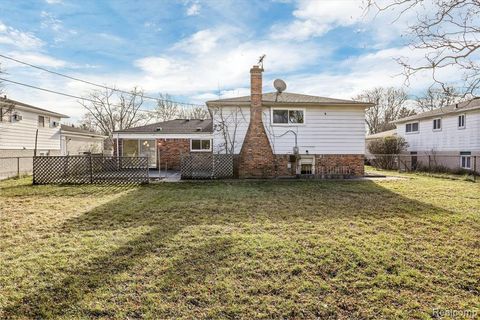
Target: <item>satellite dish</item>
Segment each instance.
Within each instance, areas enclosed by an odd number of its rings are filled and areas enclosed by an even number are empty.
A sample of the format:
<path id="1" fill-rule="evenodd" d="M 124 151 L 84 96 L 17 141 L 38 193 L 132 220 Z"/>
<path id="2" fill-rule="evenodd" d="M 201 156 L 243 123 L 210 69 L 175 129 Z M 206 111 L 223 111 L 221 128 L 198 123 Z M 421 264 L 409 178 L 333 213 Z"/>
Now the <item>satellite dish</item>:
<path id="1" fill-rule="evenodd" d="M 281 93 L 286 90 L 286 84 L 283 80 L 279 79 L 275 79 L 277 80 L 274 80 L 273 84 L 278 93 Z"/>

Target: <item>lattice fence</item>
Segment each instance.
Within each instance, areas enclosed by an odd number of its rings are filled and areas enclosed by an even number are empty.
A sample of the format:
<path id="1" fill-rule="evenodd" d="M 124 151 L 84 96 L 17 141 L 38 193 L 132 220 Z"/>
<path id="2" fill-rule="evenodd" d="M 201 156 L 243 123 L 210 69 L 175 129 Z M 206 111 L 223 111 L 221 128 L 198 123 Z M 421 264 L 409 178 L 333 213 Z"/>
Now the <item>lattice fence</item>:
<path id="1" fill-rule="evenodd" d="M 233 155 L 223 154 L 199 153 L 191 153 L 182 157 L 181 166 L 181 179 L 218 179 L 233 178 L 234 172 Z"/>
<path id="2" fill-rule="evenodd" d="M 129 184 L 148 183 L 149 179 L 148 166 L 148 161 L 147 157 L 122 157 L 81 155 L 79 156 L 38 156 L 33 158 L 33 184 L 74 184 L 97 183 L 110 183 L 114 184 L 123 183 Z"/>

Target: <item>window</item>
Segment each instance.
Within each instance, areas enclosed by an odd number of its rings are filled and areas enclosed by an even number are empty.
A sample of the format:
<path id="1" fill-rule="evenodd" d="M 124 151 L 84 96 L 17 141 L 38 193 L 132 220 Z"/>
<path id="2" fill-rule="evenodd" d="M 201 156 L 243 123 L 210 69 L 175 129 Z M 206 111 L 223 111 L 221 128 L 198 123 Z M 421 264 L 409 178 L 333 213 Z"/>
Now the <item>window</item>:
<path id="1" fill-rule="evenodd" d="M 441 130 L 441 119 L 434 119 L 433 122 L 433 130 Z"/>
<path id="2" fill-rule="evenodd" d="M 211 140 L 207 139 L 191 139 L 191 143 L 190 150 L 193 151 L 211 151 Z"/>
<path id="3" fill-rule="evenodd" d="M 312 174 L 313 172 L 312 167 L 313 169 L 312 164 L 301 164 L 301 174 Z"/>
<path id="4" fill-rule="evenodd" d="M 38 116 L 38 127 L 48 127 L 50 124 L 50 117 L 44 116 Z"/>
<path id="5" fill-rule="evenodd" d="M 44 116 L 38 116 L 38 127 L 45 127 L 45 120 Z"/>
<path id="6" fill-rule="evenodd" d="M 458 118 L 458 128 L 465 128 L 465 123 L 466 117 L 464 113 L 463 115 L 459 115 Z"/>
<path id="7" fill-rule="evenodd" d="M 304 110 L 292 109 L 293 110 L 283 109 L 273 109 L 272 112 L 272 123 L 275 124 L 303 124 L 304 122 Z"/>
<path id="8" fill-rule="evenodd" d="M 413 123 L 407 123 L 406 126 L 406 131 L 407 133 L 418 132 L 419 130 L 419 123 L 417 122 Z"/>
<path id="9" fill-rule="evenodd" d="M 471 152 L 460 152 L 460 162 L 461 168 L 466 169 L 471 169 Z"/>

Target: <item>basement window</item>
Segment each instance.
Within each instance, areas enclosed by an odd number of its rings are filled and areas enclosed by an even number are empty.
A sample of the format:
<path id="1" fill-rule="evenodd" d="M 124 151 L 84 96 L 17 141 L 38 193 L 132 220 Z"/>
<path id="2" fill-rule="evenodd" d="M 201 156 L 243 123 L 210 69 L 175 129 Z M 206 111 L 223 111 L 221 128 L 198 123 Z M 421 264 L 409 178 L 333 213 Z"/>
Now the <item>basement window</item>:
<path id="1" fill-rule="evenodd" d="M 190 150 L 193 152 L 206 152 L 211 151 L 211 140 L 209 139 L 191 139 L 190 142 Z"/>
<path id="2" fill-rule="evenodd" d="M 461 168 L 466 169 L 471 169 L 471 152 L 460 152 L 460 162 Z"/>
<path id="3" fill-rule="evenodd" d="M 272 123 L 275 124 L 293 125 L 298 124 L 303 124 L 304 122 L 304 110 L 294 109 L 272 109 Z"/>

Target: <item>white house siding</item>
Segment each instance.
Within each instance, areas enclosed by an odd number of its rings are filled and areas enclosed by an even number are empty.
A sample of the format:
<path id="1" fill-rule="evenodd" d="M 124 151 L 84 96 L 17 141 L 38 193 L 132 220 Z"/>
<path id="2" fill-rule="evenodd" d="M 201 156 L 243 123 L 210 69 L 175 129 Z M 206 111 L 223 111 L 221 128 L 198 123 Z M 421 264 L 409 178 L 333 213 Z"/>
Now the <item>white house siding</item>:
<path id="1" fill-rule="evenodd" d="M 104 139 L 100 137 L 96 138 L 86 137 L 71 135 L 72 136 L 66 135 L 68 136 L 62 136 L 62 142 L 61 140 L 62 148 L 62 155 L 80 155 L 86 152 L 97 153 L 103 153 L 103 143 Z"/>
<path id="2" fill-rule="evenodd" d="M 213 123 L 213 153 L 226 153 L 226 145 L 230 149 L 233 142 L 234 148 L 234 154 L 239 154 L 249 125 L 250 117 L 250 107 L 246 106 L 240 107 L 226 106 L 221 108 L 211 107 Z M 224 132 L 228 134 L 227 143 L 224 136 Z M 221 129 L 225 123 L 227 129 L 225 131 Z"/>
<path id="3" fill-rule="evenodd" d="M 275 154 L 292 154 L 295 143 L 295 136 L 291 132 L 279 137 L 287 131 L 291 130 L 297 133 L 297 141 L 300 154 L 305 154 L 307 150 L 309 154 L 364 154 L 365 146 L 365 107 L 335 107 L 321 106 L 313 107 L 309 106 L 304 108 L 305 112 L 305 123 L 301 125 L 272 125 L 270 121 L 270 107 L 263 107 L 263 122 L 273 150 Z M 239 154 L 247 131 L 250 117 L 249 106 L 241 107 L 242 117 L 238 117 L 236 134 L 234 139 L 232 134 L 234 125 L 232 120 L 226 121 L 229 127 L 230 139 L 236 141 L 234 154 Z M 214 129 L 222 122 L 219 112 L 212 112 L 213 116 L 214 130 L 213 136 L 214 138 L 213 149 L 215 153 L 225 153 L 225 144 L 222 131 Z M 233 119 L 232 115 L 238 107 L 223 107 L 223 118 Z M 291 109 L 300 109 L 297 105 Z"/>
<path id="4" fill-rule="evenodd" d="M 435 152 L 441 154 L 453 154 L 462 151 L 469 151 L 473 153 L 471 154 L 480 152 L 480 111 L 477 110 L 466 113 L 466 125 L 464 129 L 458 129 L 458 114 L 451 114 L 442 116 L 442 127 L 440 131 L 433 131 L 433 118 L 419 120 L 419 131 L 415 133 L 405 133 L 405 127 L 406 123 L 401 123 L 397 124 L 397 134 L 405 138 L 408 144 L 408 151 L 427 152 Z"/>
<path id="5" fill-rule="evenodd" d="M 38 127 L 38 117 L 41 114 L 19 109 L 15 109 L 16 113 L 22 116 L 22 120 L 14 122 L 0 122 L 0 150 L 33 150 L 35 147 L 35 143 L 36 129 L 38 128 L 38 138 L 37 149 L 40 150 L 50 151 L 53 153 L 60 153 L 60 126 L 51 128 L 50 126 Z M 60 122 L 60 118 L 50 116 L 50 122 Z"/>

